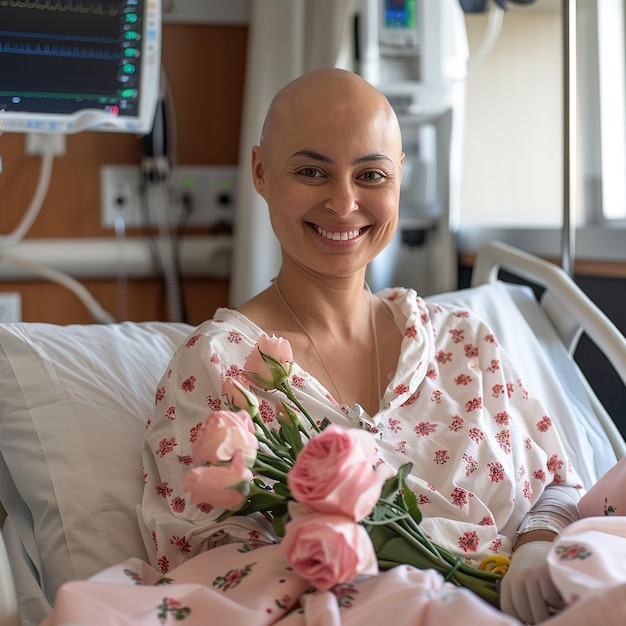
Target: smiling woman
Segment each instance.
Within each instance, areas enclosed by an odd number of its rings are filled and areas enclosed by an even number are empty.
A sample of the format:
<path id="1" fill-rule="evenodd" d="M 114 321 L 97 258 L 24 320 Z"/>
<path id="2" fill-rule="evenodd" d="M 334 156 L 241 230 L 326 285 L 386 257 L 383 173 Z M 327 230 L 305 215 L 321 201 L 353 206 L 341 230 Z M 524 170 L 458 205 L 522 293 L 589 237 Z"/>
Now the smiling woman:
<path id="1" fill-rule="evenodd" d="M 365 283 L 367 265 L 395 237 L 404 154 L 398 121 L 386 98 L 362 78 L 345 70 L 327 69 L 305 74 L 282 89 L 271 103 L 259 142 L 252 152 L 252 176 L 255 188 L 266 202 L 283 260 L 272 285 L 234 310 L 221 309 L 198 329 L 174 357 L 159 387 L 157 404 L 144 443 L 146 482 L 141 513 L 153 565 L 166 572 L 202 551 L 230 541 L 275 542 L 278 538 L 267 519 L 254 514 L 219 518 L 219 512 L 190 505 L 183 485 L 187 467 L 177 459 L 193 459 L 192 443 L 209 407 L 223 407 L 222 381 L 241 378 L 248 369 L 248 355 L 261 336 L 277 336 L 289 342 L 294 359 L 288 376 L 297 402 L 320 424 L 326 420 L 346 428 L 361 428 L 375 434 L 377 465 L 388 465 L 395 471 L 407 462 L 414 463 L 406 482 L 424 515 L 420 526 L 438 545 L 474 565 L 497 552 L 510 557 L 518 529 L 529 510 L 541 522 L 519 538 L 520 545 L 545 536 L 546 530 L 575 520 L 579 480 L 553 425 L 538 418 L 548 413 L 523 385 L 523 377 L 513 370 L 492 332 L 470 311 L 423 301 L 412 289 L 388 289 L 373 295 Z M 508 579 L 523 598 L 528 580 L 543 579 L 546 544 L 541 544 L 530 575 L 515 575 L 516 559 Z M 272 392 L 259 390 L 259 415 L 268 429 L 276 429 L 281 411 Z M 558 594 L 549 584 L 536 594 L 537 618 L 558 600 Z M 171 451 L 160 455 L 160 441 L 177 443 Z M 170 500 L 160 498 L 165 482 L 172 491 Z"/>
<path id="2" fill-rule="evenodd" d="M 398 121 L 386 98 L 359 76 L 339 69 L 324 69 L 300 77 L 280 91 L 270 107 L 259 144 L 252 149 L 252 177 L 257 191 L 266 200 L 283 261 L 272 285 L 236 309 L 221 309 L 192 332 L 173 356 L 156 389 L 153 411 L 144 434 L 142 477 L 145 483 L 139 520 L 150 563 L 140 567 L 145 588 L 167 576 L 169 583 L 195 583 L 202 592 L 188 595 L 184 584 L 168 584 L 166 600 L 187 608 L 200 621 L 221 607 L 231 612 L 221 623 L 253 624 L 301 623 L 319 620 L 320 602 L 336 617 L 334 624 L 378 623 L 390 617 L 399 625 L 453 622 L 457 614 L 472 615 L 475 623 L 520 624 L 468 592 L 451 587 L 438 573 L 403 564 L 377 575 L 367 566 L 365 579 L 343 580 L 331 590 L 309 595 L 285 559 L 281 529 L 303 511 L 291 507 L 274 517 L 267 509 L 246 509 L 255 494 L 270 499 L 285 496 L 277 483 L 264 483 L 261 472 L 254 477 L 247 431 L 230 447 L 231 438 L 212 437 L 209 422 L 218 412 L 227 431 L 235 423 L 233 387 L 255 395 L 255 424 L 271 447 L 274 433 L 288 418 L 296 434 L 289 439 L 290 456 L 308 436 L 323 436 L 326 428 L 356 430 L 372 443 L 368 467 L 384 474 L 411 467 L 403 478 L 403 497 L 420 509 L 419 531 L 461 563 L 475 567 L 496 553 L 512 560 L 502 584 L 503 598 L 514 599 L 502 607 L 531 623 L 549 617 L 549 607 L 561 606 L 559 594 L 548 578 L 546 556 L 554 531 L 576 520 L 580 479 L 548 411 L 526 386 L 489 327 L 469 309 L 421 299 L 413 289 L 395 288 L 372 294 L 365 283 L 366 267 L 395 235 L 404 155 Z M 198 502 L 191 493 L 203 463 L 199 450 L 221 451 L 214 469 L 234 471 L 224 486 L 245 502 L 230 515 L 216 502 Z M 252 362 L 266 337 L 289 346 L 272 375 L 272 387 Z M 362 487 L 345 466 L 330 471 L 330 462 L 319 470 L 358 492 Z M 391 589 L 406 605 L 387 602 Z M 348 592 L 350 613 L 338 612 Z M 124 565 L 115 571 L 126 581 Z M 138 589 L 126 589 L 129 600 Z M 327 549 L 314 539 L 315 549 Z"/>
<path id="3" fill-rule="evenodd" d="M 399 357 L 401 334 L 388 323 L 390 319 L 385 307 L 364 289 L 366 267 L 390 241 L 397 227 L 403 155 L 400 131 L 395 114 L 383 95 L 355 74 L 341 70 L 323 70 L 300 77 L 281 91 L 270 105 L 259 145 L 253 149 L 252 171 L 255 188 L 268 204 L 272 225 L 281 248 L 282 262 L 276 283 L 280 283 L 282 300 L 277 289 L 269 288 L 238 309 L 261 327 L 279 328 L 297 350 L 299 362 L 325 384 L 333 387 L 340 404 L 362 404 L 372 414 L 378 410 L 380 401 L 378 390 L 385 387 Z M 363 364 L 372 364 L 362 377 L 355 377 L 343 366 L 342 355 L 348 351 L 355 354 Z M 375 347 L 383 342 L 388 348 L 382 355 Z"/>
<path id="4" fill-rule="evenodd" d="M 300 274 L 309 270 L 319 273 L 317 289 L 328 290 L 330 282 L 340 282 L 345 304 L 350 303 L 350 312 L 354 315 L 355 294 L 362 290 L 365 267 L 388 243 L 397 225 L 403 153 L 400 132 L 396 116 L 385 98 L 376 90 L 357 76 L 346 71 L 311 73 L 295 81 L 278 94 L 270 106 L 259 145 L 253 149 L 253 180 L 257 191 L 267 202 L 274 231 L 280 243 L 283 263 L 279 275 L 288 292 L 300 279 Z M 317 114 L 322 108 L 328 113 L 322 116 Z M 324 238 L 311 237 L 311 231 Z"/>

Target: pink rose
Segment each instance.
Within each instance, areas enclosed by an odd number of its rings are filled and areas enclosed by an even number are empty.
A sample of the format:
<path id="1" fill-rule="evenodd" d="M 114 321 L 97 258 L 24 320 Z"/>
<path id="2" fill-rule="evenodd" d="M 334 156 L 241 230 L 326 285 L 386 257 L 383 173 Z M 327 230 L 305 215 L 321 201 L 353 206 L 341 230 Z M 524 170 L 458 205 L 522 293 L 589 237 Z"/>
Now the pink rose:
<path id="1" fill-rule="evenodd" d="M 263 333 L 246 359 L 244 366 L 246 376 L 255 384 L 266 390 L 276 389 L 287 380 L 291 372 L 293 355 L 290 343 L 283 338 L 274 336 L 270 337 Z"/>
<path id="2" fill-rule="evenodd" d="M 232 510 L 236 510 L 246 501 L 249 490 L 249 484 L 253 477 L 251 471 L 247 468 L 241 450 L 237 450 L 234 454 L 231 463 L 227 465 L 216 465 L 193 468 L 186 473 L 183 482 L 183 491 L 191 493 L 191 503 L 205 503 L 226 508 Z"/>
<path id="3" fill-rule="evenodd" d="M 259 401 L 255 394 L 238 380 L 231 377 L 226 377 L 222 384 L 222 396 L 225 396 L 227 404 L 231 407 L 235 407 L 240 410 L 245 409 L 253 418 L 259 411 Z"/>
<path id="4" fill-rule="evenodd" d="M 258 448 L 258 441 L 255 435 L 255 427 L 249 414 L 244 410 L 236 412 L 221 410 L 212 413 L 198 431 L 197 436 L 192 445 L 192 455 L 195 462 L 217 463 L 230 460 L 237 450 L 241 450 L 250 467 L 254 461 Z"/>
<path id="5" fill-rule="evenodd" d="M 374 469 L 375 457 L 371 443 L 371 435 L 355 429 L 347 430 L 335 425 L 331 425 L 307 442 L 287 476 L 287 482 L 293 496 L 298 501 L 319 512 L 345 515 L 358 522 L 370 514 L 379 498 L 384 483 L 392 471 L 386 466 L 381 466 L 378 471 Z M 363 441 L 365 435 L 368 439 Z"/>
<path id="6" fill-rule="evenodd" d="M 285 526 L 285 535 L 281 542 L 286 558 L 296 573 L 307 580 L 319 590 L 327 590 L 340 583 L 351 582 L 357 575 L 366 574 L 375 575 L 378 571 L 377 560 L 372 543 L 365 528 L 345 516 L 314 513 L 290 520 Z"/>

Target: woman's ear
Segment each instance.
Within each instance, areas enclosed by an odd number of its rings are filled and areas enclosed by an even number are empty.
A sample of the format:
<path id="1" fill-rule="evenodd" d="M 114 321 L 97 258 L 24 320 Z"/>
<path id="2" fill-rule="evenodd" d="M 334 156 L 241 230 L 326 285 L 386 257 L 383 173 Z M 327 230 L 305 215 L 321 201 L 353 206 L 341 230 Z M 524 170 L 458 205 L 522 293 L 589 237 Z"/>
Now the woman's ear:
<path id="1" fill-rule="evenodd" d="M 260 146 L 254 146 L 252 150 L 252 157 L 251 161 L 252 169 L 252 177 L 254 186 L 258 194 L 264 197 L 265 185 L 265 168 L 263 162 L 263 153 Z"/>

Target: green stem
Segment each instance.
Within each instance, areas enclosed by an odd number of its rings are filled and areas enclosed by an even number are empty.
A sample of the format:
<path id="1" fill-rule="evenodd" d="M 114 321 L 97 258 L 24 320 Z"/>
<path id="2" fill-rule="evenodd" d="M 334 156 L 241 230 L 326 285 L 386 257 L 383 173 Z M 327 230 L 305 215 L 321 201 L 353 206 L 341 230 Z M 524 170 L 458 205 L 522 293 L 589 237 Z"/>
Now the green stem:
<path id="1" fill-rule="evenodd" d="M 262 451 L 257 451 L 257 458 L 266 466 L 274 468 L 286 474 L 292 468 L 293 464 L 293 460 L 289 457 L 285 459 L 273 456 Z"/>
<path id="2" fill-rule="evenodd" d="M 410 517 L 405 518 L 405 521 L 412 531 L 419 535 L 423 543 L 428 547 L 429 551 L 435 555 L 439 559 L 444 559 L 442 552 L 446 552 L 434 544 L 433 544 L 427 536 L 423 531 L 419 524 L 409 516 Z"/>
<path id="3" fill-rule="evenodd" d="M 459 557 L 455 557 L 444 550 L 437 550 L 431 542 L 427 540 L 427 546 L 419 540 L 399 523 L 393 522 L 387 525 L 423 555 L 427 562 L 423 564 L 411 563 L 408 564 L 424 569 L 430 567 L 441 573 L 448 581 L 458 586 L 464 587 L 469 589 L 494 606 L 499 607 L 499 596 L 495 582 L 501 576 L 490 574 L 476 568 L 471 568 L 467 571 L 468 567 Z M 387 569 L 401 563 L 388 560 L 379 560 L 379 566 Z M 452 564 L 447 558 L 442 558 L 440 552 L 453 558 Z M 425 538 L 422 532 L 420 537 Z M 487 573 L 488 577 L 483 575 Z"/>
<path id="4" fill-rule="evenodd" d="M 290 386 L 287 382 L 283 382 L 280 387 L 283 392 L 287 397 L 299 410 L 306 418 L 313 429 L 316 433 L 320 433 L 320 429 L 317 424 L 311 417 L 304 407 L 298 400 L 292 390 Z M 302 431 L 310 438 L 310 434 L 305 430 Z"/>
<path id="5" fill-rule="evenodd" d="M 433 564 L 436 568 L 440 570 L 446 566 L 441 562 L 443 561 L 439 556 L 437 552 L 433 552 L 430 548 L 431 546 L 425 544 L 417 539 L 414 535 L 409 532 L 398 522 L 389 522 L 388 527 L 396 532 L 400 536 L 406 540 L 409 544 L 415 548 Z"/>
<path id="6" fill-rule="evenodd" d="M 289 450 L 286 446 L 282 445 L 278 446 L 268 439 L 257 433 L 256 436 L 258 441 L 268 447 L 274 453 L 273 457 L 280 459 L 290 458 Z"/>
<path id="7" fill-rule="evenodd" d="M 407 513 L 403 514 L 399 514 L 392 517 L 386 517 L 379 520 L 374 520 L 368 517 L 365 523 L 372 526 L 384 526 L 391 522 L 399 522 L 407 518 Z"/>
<path id="8" fill-rule="evenodd" d="M 268 478 L 280 481 L 286 483 L 287 472 L 291 469 L 289 468 L 283 471 L 268 463 L 258 457 L 263 453 L 259 453 L 252 470 Z"/>
<path id="9" fill-rule="evenodd" d="M 285 503 L 285 497 L 281 495 L 258 486 L 253 483 L 251 487 L 250 492 L 248 495 L 248 499 L 250 499 L 256 495 L 263 495 L 264 498 L 275 501 L 277 503 Z"/>
<path id="10" fill-rule="evenodd" d="M 254 423 L 261 428 L 265 437 L 269 439 L 270 437 L 271 439 L 271 432 L 266 426 L 259 414 L 258 411 L 253 418 Z"/>
<path id="11" fill-rule="evenodd" d="M 409 527 L 409 532 L 417 533 L 428 547 L 428 549 L 440 559 L 457 568 L 458 571 L 470 576 L 484 580 L 488 582 L 494 582 L 501 578 L 501 574 L 494 574 L 464 563 L 458 566 L 458 561 L 459 557 L 445 549 L 433 544 L 420 527 L 412 518 L 408 517 L 404 520 Z"/>
<path id="12" fill-rule="evenodd" d="M 288 456 L 289 452 L 287 447 L 279 436 L 274 431 L 267 428 L 261 419 L 254 419 L 255 423 L 260 427 L 263 432 L 263 436 L 256 434 L 257 438 L 262 441 L 274 452 L 280 450 L 283 456 Z"/>

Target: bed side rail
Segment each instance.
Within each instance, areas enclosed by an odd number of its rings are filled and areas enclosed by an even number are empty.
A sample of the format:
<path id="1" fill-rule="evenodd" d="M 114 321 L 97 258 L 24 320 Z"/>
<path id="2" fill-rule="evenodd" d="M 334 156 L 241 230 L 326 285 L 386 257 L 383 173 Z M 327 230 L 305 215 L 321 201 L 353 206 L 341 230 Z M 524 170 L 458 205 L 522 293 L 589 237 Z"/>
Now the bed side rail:
<path id="1" fill-rule="evenodd" d="M 626 338 L 602 311 L 588 297 L 563 269 L 552 263 L 501 242 L 493 241 L 481 248 L 476 257 L 472 277 L 472 287 L 496 281 L 500 269 L 546 289 L 539 303 L 572 358 L 579 339 L 583 332 L 593 341 L 609 361 L 626 387 Z M 626 456 L 626 442 L 586 379 L 581 372 L 581 382 L 585 388 L 600 424 L 606 433 L 618 459 Z"/>
<path id="2" fill-rule="evenodd" d="M 552 263 L 503 243 L 494 241 L 485 245 L 477 254 L 472 275 L 472 287 L 497 280 L 500 269 L 545 288 L 546 292 L 542 296 L 541 305 L 569 352 L 573 354 L 582 332 L 586 334 L 607 357 L 626 386 L 626 339 L 620 331 L 563 269 Z"/>

